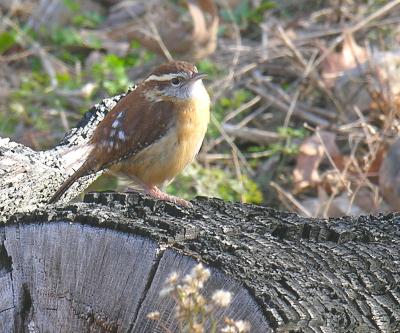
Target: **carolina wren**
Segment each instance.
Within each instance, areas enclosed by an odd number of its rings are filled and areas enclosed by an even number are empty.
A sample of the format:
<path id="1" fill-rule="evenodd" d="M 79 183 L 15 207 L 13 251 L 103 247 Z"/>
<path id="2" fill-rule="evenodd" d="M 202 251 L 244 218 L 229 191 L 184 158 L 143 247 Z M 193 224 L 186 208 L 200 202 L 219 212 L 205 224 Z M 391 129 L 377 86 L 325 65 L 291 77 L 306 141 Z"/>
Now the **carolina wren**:
<path id="1" fill-rule="evenodd" d="M 160 65 L 134 90 L 121 99 L 97 126 L 92 137 L 82 151 L 86 151 L 86 156 L 80 166 L 61 186 L 48 202 L 53 203 L 59 199 L 78 178 L 105 169 L 109 169 L 115 173 L 127 176 L 144 189 L 146 193 L 158 199 L 165 200 L 184 205 L 191 205 L 187 201 L 167 194 L 158 189 L 161 184 L 171 180 L 191 162 L 199 151 L 206 132 L 210 116 L 210 98 L 201 80 L 207 75 L 198 73 L 197 68 L 192 64 L 181 61 L 177 61 Z"/>

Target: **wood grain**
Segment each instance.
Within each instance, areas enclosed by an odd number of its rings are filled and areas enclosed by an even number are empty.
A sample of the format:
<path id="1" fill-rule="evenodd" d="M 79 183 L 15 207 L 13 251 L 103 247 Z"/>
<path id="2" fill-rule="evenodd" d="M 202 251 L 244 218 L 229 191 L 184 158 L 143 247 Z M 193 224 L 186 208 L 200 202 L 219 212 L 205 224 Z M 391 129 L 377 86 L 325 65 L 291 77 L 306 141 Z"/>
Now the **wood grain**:
<path id="1" fill-rule="evenodd" d="M 220 287 L 231 291 L 235 294 L 231 307 L 218 314 L 220 318 L 226 315 L 251 321 L 253 332 L 400 332 L 400 273 L 398 263 L 400 259 L 400 214 L 326 220 L 308 219 L 262 207 L 200 198 L 193 201 L 194 209 L 185 209 L 166 202 L 157 202 L 148 197 L 137 194 L 94 193 L 85 196 L 85 202 L 56 209 L 16 215 L 0 228 L 0 332 L 7 332 L 42 332 L 164 332 L 161 328 L 144 318 L 148 312 L 158 310 L 170 328 L 175 332 L 174 307 L 170 299 L 160 297 L 159 293 L 167 276 L 175 270 L 184 276 L 199 260 L 211 269 L 211 277 L 204 290 L 207 296 Z"/>

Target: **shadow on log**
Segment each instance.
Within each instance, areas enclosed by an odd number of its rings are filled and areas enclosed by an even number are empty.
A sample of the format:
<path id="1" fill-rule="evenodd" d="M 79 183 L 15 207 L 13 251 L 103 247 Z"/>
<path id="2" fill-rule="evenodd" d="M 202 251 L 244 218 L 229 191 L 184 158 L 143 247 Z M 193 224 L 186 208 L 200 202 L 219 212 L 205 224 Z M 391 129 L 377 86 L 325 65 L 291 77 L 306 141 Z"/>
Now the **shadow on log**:
<path id="1" fill-rule="evenodd" d="M 166 325 L 175 333 L 177 327 L 174 318 L 174 300 L 158 295 L 170 273 L 186 274 L 199 260 L 211 268 L 211 277 L 205 287 L 205 294 L 209 295 L 218 288 L 232 291 L 234 298 L 230 307 L 216 314 L 220 318 L 226 316 L 250 321 L 254 332 L 400 332 L 399 216 L 395 215 L 338 219 L 329 221 L 304 219 L 295 215 L 251 205 L 225 203 L 219 200 L 199 198 L 195 200 L 193 210 L 184 209 L 170 203 L 158 202 L 138 194 L 94 193 L 86 196 L 84 202 L 57 209 L 14 215 L 0 230 L 0 332 L 165 332 L 154 322 L 145 319 L 149 312 L 159 310 Z"/>

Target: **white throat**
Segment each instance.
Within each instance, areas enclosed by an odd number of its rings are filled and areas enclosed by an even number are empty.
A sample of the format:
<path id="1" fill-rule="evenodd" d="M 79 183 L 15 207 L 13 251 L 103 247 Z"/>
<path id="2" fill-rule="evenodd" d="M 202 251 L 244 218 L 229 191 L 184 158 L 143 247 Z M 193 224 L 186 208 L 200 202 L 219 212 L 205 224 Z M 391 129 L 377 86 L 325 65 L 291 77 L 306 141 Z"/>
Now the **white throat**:
<path id="1" fill-rule="evenodd" d="M 198 80 L 189 86 L 187 93 L 188 95 L 187 97 L 190 99 L 209 99 L 209 96 L 206 90 L 202 81 L 203 80 Z"/>

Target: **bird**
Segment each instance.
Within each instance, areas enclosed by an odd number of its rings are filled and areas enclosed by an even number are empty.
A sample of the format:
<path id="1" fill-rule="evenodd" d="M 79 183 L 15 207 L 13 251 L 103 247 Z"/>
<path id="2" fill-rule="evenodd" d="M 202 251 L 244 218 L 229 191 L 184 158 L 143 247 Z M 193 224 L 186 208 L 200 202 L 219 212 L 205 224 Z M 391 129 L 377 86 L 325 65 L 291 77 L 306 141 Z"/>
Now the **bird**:
<path id="1" fill-rule="evenodd" d="M 158 66 L 132 91 L 122 98 L 97 126 L 87 144 L 79 149 L 79 154 L 84 151 L 84 156 L 76 170 L 60 187 L 47 203 L 54 203 L 80 178 L 106 169 L 118 175 L 125 176 L 132 180 L 149 195 L 157 199 L 169 201 L 182 206 L 191 207 L 190 202 L 178 197 L 170 195 L 160 190 L 160 186 L 170 181 L 194 160 L 200 149 L 205 136 L 210 118 L 210 97 L 203 83 L 206 74 L 199 73 L 195 65 L 184 61 L 172 61 Z"/>

